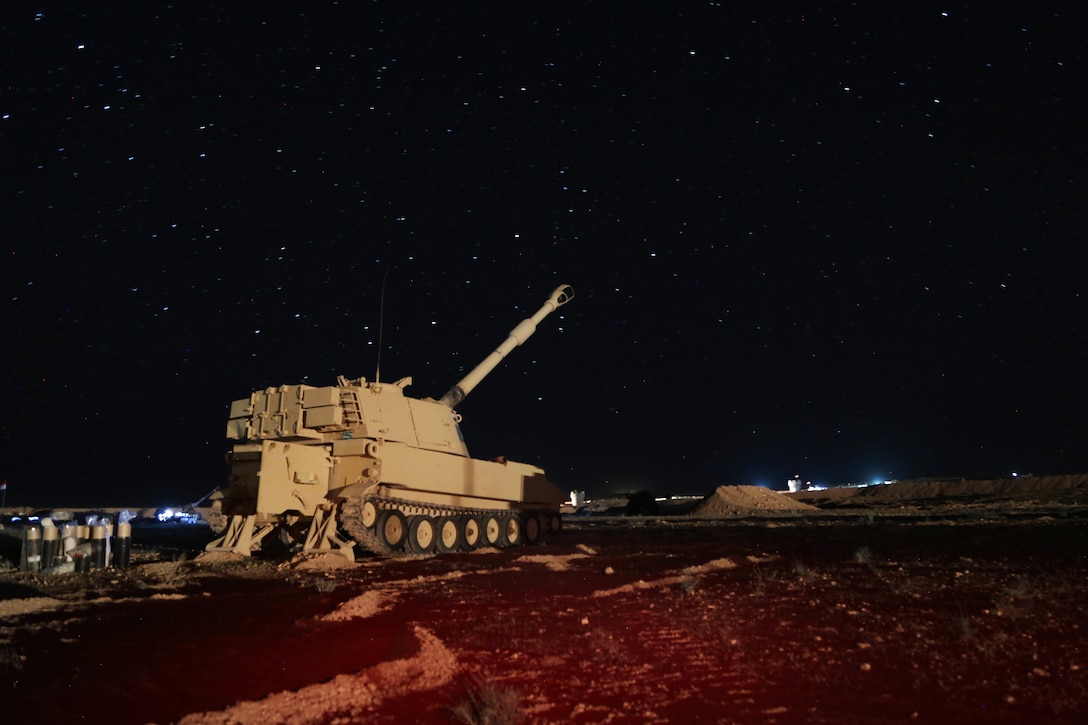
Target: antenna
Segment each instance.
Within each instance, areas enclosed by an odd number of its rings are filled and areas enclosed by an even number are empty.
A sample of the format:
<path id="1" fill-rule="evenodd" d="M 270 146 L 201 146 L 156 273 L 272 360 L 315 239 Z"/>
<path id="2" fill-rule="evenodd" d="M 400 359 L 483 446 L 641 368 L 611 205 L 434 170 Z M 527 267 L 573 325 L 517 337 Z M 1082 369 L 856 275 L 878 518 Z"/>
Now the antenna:
<path id="1" fill-rule="evenodd" d="M 388 267 L 383 274 L 383 278 L 380 296 L 379 325 L 379 332 L 377 358 L 376 360 L 375 383 L 380 383 L 380 361 L 383 344 L 384 322 L 384 303 L 386 284 L 389 272 Z"/>

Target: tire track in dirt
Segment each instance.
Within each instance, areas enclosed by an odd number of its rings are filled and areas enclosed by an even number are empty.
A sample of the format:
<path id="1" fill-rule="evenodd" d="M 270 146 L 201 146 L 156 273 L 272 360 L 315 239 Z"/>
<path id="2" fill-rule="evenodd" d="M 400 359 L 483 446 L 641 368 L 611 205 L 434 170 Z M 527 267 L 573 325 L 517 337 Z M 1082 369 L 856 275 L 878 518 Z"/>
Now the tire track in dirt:
<path id="1" fill-rule="evenodd" d="M 662 572 L 663 576 L 592 591 L 587 598 L 571 599 L 567 611 L 578 611 L 580 632 L 574 633 L 566 652 L 525 665 L 510 681 L 563 682 L 564 697 L 544 689 L 529 692 L 523 704 L 532 723 L 583 723 L 674 722 L 691 721 L 727 702 L 735 716 L 765 718 L 772 714 L 758 708 L 753 693 L 761 688 L 754 670 L 744 665 L 740 651 L 720 632 L 691 624 L 701 617 L 688 593 L 703 578 L 762 561 L 746 557 L 718 557 L 699 564 Z M 578 692 L 593 692 L 593 698 L 578 699 Z M 620 570 L 631 569 L 622 562 L 613 561 Z M 549 563 L 541 557 L 535 563 Z"/>

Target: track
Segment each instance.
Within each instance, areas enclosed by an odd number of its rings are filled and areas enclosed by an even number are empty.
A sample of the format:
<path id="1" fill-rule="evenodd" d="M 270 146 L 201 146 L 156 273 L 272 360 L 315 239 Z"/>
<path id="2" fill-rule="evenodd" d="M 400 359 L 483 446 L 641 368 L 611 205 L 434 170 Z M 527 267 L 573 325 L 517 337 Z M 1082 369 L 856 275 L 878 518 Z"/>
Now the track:
<path id="1" fill-rule="evenodd" d="M 339 511 L 341 528 L 362 547 L 380 556 L 395 558 L 417 558 L 439 553 L 470 550 L 482 546 L 508 547 L 539 543 L 545 532 L 554 535 L 561 529 L 561 520 L 557 511 L 479 509 L 437 506 L 395 498 L 370 496 L 343 500 Z M 428 546 L 413 546 L 417 536 L 413 527 L 428 522 L 435 528 L 455 522 L 458 528 L 457 536 L 441 540 L 442 531 L 433 531 L 435 542 Z M 394 531 L 403 524 L 405 529 L 402 541 L 391 545 L 382 532 L 383 515 L 394 518 L 397 512 L 402 518 L 400 523 L 394 521 L 391 527 Z M 476 536 L 467 535 L 466 528 L 475 524 Z"/>

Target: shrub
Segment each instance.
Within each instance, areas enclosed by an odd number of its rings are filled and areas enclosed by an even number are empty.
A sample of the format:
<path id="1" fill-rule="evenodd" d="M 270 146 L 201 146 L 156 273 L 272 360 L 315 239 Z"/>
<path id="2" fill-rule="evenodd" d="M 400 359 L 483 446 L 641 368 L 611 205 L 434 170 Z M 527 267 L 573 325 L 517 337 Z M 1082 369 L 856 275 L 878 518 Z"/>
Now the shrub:
<path id="1" fill-rule="evenodd" d="M 450 708 L 451 713 L 457 721 L 469 725 L 515 725 L 521 721 L 522 715 L 519 709 L 520 695 L 516 690 L 502 687 L 491 682 L 477 681 L 469 689 L 465 700 Z"/>
<path id="2" fill-rule="evenodd" d="M 628 500 L 625 512 L 626 516 L 637 516 L 656 515 L 660 510 L 654 495 L 650 492 L 645 490 L 640 491 L 628 494 Z"/>

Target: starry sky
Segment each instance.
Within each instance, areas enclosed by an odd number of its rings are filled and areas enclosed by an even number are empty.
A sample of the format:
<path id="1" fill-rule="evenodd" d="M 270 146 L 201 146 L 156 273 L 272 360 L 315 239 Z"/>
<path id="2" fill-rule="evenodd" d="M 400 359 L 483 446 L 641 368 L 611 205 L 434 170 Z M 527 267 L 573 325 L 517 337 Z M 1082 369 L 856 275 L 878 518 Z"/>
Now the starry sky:
<path id="1" fill-rule="evenodd" d="M 0 12 L 0 210 L 3 214 L 0 313 L 0 469 L 9 505 L 167 504 L 194 500 L 225 481 L 227 406 L 255 389 L 288 383 L 334 384 L 337 375 L 414 379 L 409 395 L 438 398 L 564 282 L 577 294 L 458 406 L 471 452 L 539 464 L 563 490 L 705 493 L 717 485 L 751 483 L 783 488 L 790 476 L 827 484 L 907 477 L 1069 473 L 1088 471 L 1086 353 L 1085 39 L 1067 3 L 1033 3 L 1002 11 L 989 3 L 688 3 L 408 4 L 395 2 L 165 3 L 6 4 Z"/>

